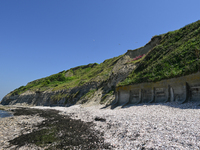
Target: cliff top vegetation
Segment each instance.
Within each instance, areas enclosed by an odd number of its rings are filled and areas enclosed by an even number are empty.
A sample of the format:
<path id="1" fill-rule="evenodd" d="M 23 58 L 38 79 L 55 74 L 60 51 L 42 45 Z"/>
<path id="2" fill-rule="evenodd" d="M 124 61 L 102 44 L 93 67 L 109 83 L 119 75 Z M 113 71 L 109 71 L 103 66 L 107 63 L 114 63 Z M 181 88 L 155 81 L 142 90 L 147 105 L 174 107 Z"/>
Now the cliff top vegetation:
<path id="1" fill-rule="evenodd" d="M 18 95 L 28 90 L 41 92 L 50 89 L 54 91 L 58 90 L 69 89 L 77 86 L 81 86 L 88 83 L 89 82 L 97 82 L 104 81 L 108 79 L 111 73 L 111 71 L 114 65 L 123 55 L 120 55 L 120 56 L 105 60 L 103 63 L 99 64 L 95 63 L 76 67 L 68 70 L 65 70 L 56 74 L 51 75 L 47 77 L 43 78 L 30 82 L 25 86 L 22 86 L 10 93 L 13 95 Z"/>
<path id="2" fill-rule="evenodd" d="M 161 34 L 162 38 L 161 42 L 150 51 L 146 55 L 144 59 L 140 61 L 140 63 L 136 69 L 132 71 L 132 73 L 123 81 L 118 84 L 118 86 L 121 86 L 133 84 L 145 82 L 153 82 L 171 78 L 178 77 L 186 75 L 200 71 L 200 20 L 195 22 L 184 27 L 178 30 L 172 31 L 162 35 Z"/>

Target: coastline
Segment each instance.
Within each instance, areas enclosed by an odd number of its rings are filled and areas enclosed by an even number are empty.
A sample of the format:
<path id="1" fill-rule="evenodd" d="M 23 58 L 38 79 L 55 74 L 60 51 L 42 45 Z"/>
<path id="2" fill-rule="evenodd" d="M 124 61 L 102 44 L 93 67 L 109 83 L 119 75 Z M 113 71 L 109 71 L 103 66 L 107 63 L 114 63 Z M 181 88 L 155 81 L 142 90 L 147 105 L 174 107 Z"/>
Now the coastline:
<path id="1" fill-rule="evenodd" d="M 12 149 L 16 149 L 19 147 L 16 145 L 10 145 L 9 141 L 14 139 L 20 136 L 21 135 L 31 133 L 33 130 L 37 129 L 36 125 L 42 122 L 44 119 L 40 117 L 36 116 L 27 116 L 24 115 L 20 116 L 14 116 L 3 118 L 0 119 L 0 150 L 7 150 Z M 29 145 L 22 146 L 18 149 L 24 150 L 22 149 L 41 149 L 34 145 L 28 144 Z"/>
<path id="2" fill-rule="evenodd" d="M 72 120 L 69 116 L 58 114 L 59 112 L 55 110 L 51 109 L 36 109 L 21 107 L 23 108 L 15 108 L 13 111 L 14 116 L 12 117 L 3 118 L 0 122 L 0 148 L 8 150 L 15 149 L 24 150 L 31 149 L 40 149 L 38 150 L 47 149 L 106 149 L 110 149 L 111 147 L 109 144 L 105 143 L 103 138 L 100 136 L 104 134 L 95 130 L 94 129 L 94 125 L 91 121 L 86 123 L 80 120 Z"/>
<path id="3" fill-rule="evenodd" d="M 12 116 L 12 113 L 9 112 L 4 110 L 0 110 L 0 119 L 3 118 Z"/>
<path id="4" fill-rule="evenodd" d="M 98 136 L 92 137 L 98 141 L 100 139 L 102 144 L 100 149 L 189 149 L 200 149 L 200 107 L 195 103 L 184 103 L 186 104 L 169 103 L 165 104 L 143 104 L 136 106 L 128 106 L 125 108 L 118 107 L 114 109 L 107 108 L 103 109 L 101 105 L 85 107 L 81 105 L 76 105 L 69 107 L 52 107 L 36 106 L 28 108 L 27 109 L 41 110 L 45 112 L 50 110 L 59 112 L 61 119 L 64 117 L 72 119 L 71 121 L 81 121 L 85 123 L 90 127 L 88 131 L 92 131 L 95 136 L 98 130 L 99 132 Z M 38 115 L 21 115 L 5 118 L 3 120 L 4 125 L 0 121 L 0 127 L 1 135 L 5 135 L 0 137 L 0 146 L 3 149 L 8 149 L 17 148 L 21 150 L 26 149 L 45 149 L 52 145 L 51 144 L 41 147 L 37 146 L 33 143 L 28 143 L 24 145 L 23 144 L 8 146 L 12 140 L 29 134 L 39 129 L 38 125 L 45 121 L 45 118 Z M 66 133 L 66 130 L 64 131 L 59 133 Z M 87 149 L 88 144 L 86 147 L 81 149 Z M 91 140 L 91 146 L 96 146 L 93 145 Z M 81 129 L 80 127 L 76 127 L 77 129 Z"/>

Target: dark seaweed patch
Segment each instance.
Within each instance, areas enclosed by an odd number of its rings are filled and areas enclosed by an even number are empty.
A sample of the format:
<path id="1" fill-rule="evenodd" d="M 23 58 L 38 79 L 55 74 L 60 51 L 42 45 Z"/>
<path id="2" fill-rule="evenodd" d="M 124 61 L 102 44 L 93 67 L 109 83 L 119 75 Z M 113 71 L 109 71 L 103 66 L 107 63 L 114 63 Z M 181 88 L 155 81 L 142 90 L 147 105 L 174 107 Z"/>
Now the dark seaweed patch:
<path id="1" fill-rule="evenodd" d="M 20 147 L 27 144 L 35 144 L 38 146 L 44 147 L 48 147 L 48 149 L 103 149 L 111 149 L 110 145 L 106 143 L 104 143 L 104 139 L 102 137 L 103 133 L 96 131 L 91 128 L 94 124 L 91 122 L 87 123 L 80 120 L 74 120 L 69 117 L 70 116 L 59 115 L 57 110 L 42 110 L 34 109 L 20 108 L 15 110 L 14 114 L 15 116 L 22 115 L 34 115 L 36 114 L 46 119 L 41 124 L 37 125 L 38 129 L 37 130 L 27 134 L 22 135 L 14 139 L 9 141 L 11 145 L 18 145 L 18 147 Z"/>

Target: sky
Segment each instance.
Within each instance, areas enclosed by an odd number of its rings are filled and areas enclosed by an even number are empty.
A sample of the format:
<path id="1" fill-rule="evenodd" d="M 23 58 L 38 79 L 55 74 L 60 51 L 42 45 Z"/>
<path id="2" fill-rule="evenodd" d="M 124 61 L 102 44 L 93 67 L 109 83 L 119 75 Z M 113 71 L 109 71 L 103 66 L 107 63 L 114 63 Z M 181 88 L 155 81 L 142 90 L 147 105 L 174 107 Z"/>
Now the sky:
<path id="1" fill-rule="evenodd" d="M 154 36 L 176 30 L 200 19 L 200 0 L 164 0 L 103 0 L 20 0 L 16 1 L 12 0 L 1 0 L 0 3 L 0 101 L 7 94 L 17 88 L 31 81 L 51 75 L 74 67 L 91 63 L 100 63 L 107 59 L 124 54 L 128 50 L 138 48 L 145 45 Z"/>

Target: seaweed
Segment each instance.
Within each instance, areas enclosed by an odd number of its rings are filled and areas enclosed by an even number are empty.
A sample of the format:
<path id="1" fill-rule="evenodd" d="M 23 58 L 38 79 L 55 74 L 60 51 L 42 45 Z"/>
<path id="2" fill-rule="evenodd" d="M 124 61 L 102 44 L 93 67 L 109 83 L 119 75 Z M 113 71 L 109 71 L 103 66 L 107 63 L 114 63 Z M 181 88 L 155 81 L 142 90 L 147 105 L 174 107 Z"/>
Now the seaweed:
<path id="1" fill-rule="evenodd" d="M 108 143 L 104 143 L 104 140 L 102 136 L 104 134 L 100 132 L 93 129 L 91 127 L 95 125 L 91 122 L 84 122 L 80 120 L 75 120 L 70 118 L 70 116 L 62 115 L 59 114 L 59 111 L 55 110 L 49 110 L 51 109 L 44 110 L 25 108 L 20 108 L 15 110 L 14 114 L 15 116 L 24 115 L 37 115 L 41 117 L 45 118 L 45 120 L 39 124 L 37 125 L 38 129 L 33 131 L 33 132 L 27 134 L 23 134 L 18 137 L 14 139 L 9 141 L 11 145 L 16 145 L 19 147 L 23 146 L 27 144 L 36 144 L 37 146 L 44 147 L 50 149 L 105 149 L 111 149 L 111 147 Z"/>

